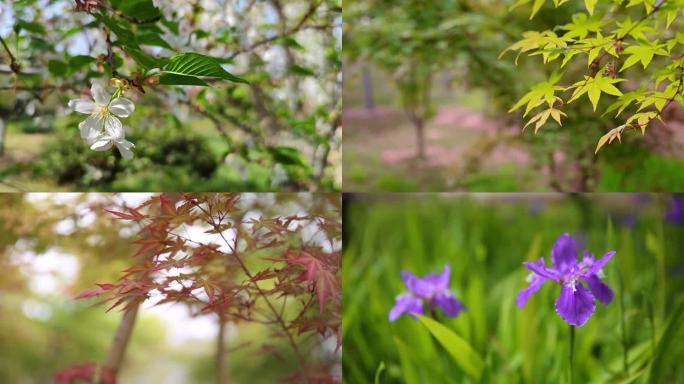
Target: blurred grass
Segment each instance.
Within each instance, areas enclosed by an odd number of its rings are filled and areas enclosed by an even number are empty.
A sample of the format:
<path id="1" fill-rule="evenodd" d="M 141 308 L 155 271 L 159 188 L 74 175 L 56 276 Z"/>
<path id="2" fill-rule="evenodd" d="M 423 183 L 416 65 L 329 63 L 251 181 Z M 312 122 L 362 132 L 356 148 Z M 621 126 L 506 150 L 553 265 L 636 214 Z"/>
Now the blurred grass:
<path id="1" fill-rule="evenodd" d="M 680 336 L 680 318 L 675 309 L 682 297 L 682 232 L 684 228 L 662 221 L 668 197 L 656 195 L 650 197 L 647 204 L 638 203 L 639 196 L 628 194 L 558 195 L 554 194 L 519 195 L 414 195 L 407 197 L 388 194 L 378 198 L 357 196 L 346 205 L 343 280 L 344 285 L 343 362 L 345 381 L 351 383 L 372 383 L 381 362 L 385 367 L 379 382 L 456 383 L 562 383 L 568 380 L 568 326 L 553 310 L 560 287 L 549 282 L 520 309 L 515 306 L 515 299 L 528 274 L 521 262 L 548 256 L 556 236 L 568 231 L 587 249 L 599 256 L 613 248 L 618 253 L 604 269 L 607 284 L 615 291 L 616 299 L 607 306 L 598 303 L 595 313 L 586 325 L 577 329 L 575 349 L 575 383 L 683 383 L 684 371 L 676 362 L 684 357 L 681 343 L 667 341 L 670 335 Z M 392 324 L 386 318 L 396 296 L 406 290 L 399 275 L 402 269 L 421 275 L 441 269 L 446 262 L 452 265 L 451 287 L 469 310 L 453 320 L 438 314 L 439 322 L 465 340 L 484 360 L 484 373 L 480 382 L 468 377 L 420 323 L 405 315 Z M 638 218 L 634 228 L 622 223 L 627 214 L 636 214 Z M 651 325 L 649 303 L 654 303 L 655 334 Z M 657 363 L 657 372 L 649 365 Z"/>

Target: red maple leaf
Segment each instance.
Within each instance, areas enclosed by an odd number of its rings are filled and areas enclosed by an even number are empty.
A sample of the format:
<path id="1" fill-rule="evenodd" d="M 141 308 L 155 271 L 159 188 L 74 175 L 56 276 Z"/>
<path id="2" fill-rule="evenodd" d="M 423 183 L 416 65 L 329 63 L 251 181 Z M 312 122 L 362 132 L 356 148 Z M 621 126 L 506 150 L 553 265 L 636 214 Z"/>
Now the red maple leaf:
<path id="1" fill-rule="evenodd" d="M 54 384 L 67 384 L 75 382 L 78 380 L 81 380 L 87 382 L 91 382 L 94 380 L 97 367 L 95 363 L 90 362 L 79 365 L 71 366 L 56 373 L 54 377 Z"/>
<path id="2" fill-rule="evenodd" d="M 303 266 L 305 270 L 298 278 L 315 284 L 315 291 L 318 298 L 320 312 L 324 311 L 326 301 L 332 297 L 336 297 L 338 291 L 339 283 L 336 274 L 327 269 L 323 261 L 315 257 L 306 251 L 302 251 L 298 257 L 289 257 L 281 260 L 291 264 L 295 264 Z M 288 256 L 292 254 L 288 251 Z"/>

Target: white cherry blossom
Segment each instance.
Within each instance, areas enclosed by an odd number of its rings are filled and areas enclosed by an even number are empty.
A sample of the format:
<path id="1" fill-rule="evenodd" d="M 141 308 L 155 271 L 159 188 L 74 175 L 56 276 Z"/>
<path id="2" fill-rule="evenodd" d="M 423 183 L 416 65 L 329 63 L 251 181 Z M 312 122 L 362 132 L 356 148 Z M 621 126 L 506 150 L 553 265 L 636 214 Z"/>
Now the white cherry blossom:
<path id="1" fill-rule="evenodd" d="M 125 132 L 122 123 L 117 117 L 125 118 L 131 115 L 135 108 L 134 103 L 129 99 L 122 97 L 116 97 L 118 93 L 113 97 L 107 94 L 102 85 L 93 82 L 91 89 L 93 100 L 75 99 L 69 101 L 68 106 L 77 112 L 90 115 L 79 126 L 81 138 L 88 143 L 94 151 L 105 151 L 115 145 L 125 159 L 133 158 L 133 153 L 130 149 L 135 146 L 130 142 L 125 140 Z"/>

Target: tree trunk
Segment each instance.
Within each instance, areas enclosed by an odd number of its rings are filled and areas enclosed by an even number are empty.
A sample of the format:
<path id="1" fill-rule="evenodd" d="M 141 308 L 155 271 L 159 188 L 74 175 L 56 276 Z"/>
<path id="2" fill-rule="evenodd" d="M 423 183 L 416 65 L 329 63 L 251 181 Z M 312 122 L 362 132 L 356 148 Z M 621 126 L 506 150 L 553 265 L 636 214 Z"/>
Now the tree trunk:
<path id="1" fill-rule="evenodd" d="M 227 351 L 225 347 L 225 332 L 226 322 L 224 318 L 219 315 L 219 328 L 217 338 L 216 363 L 216 384 L 228 384 L 228 375 L 226 359 L 226 355 Z"/>
<path id="2" fill-rule="evenodd" d="M 100 378 L 100 384 L 106 384 L 112 381 L 109 380 L 117 377 L 123 361 L 128 343 L 132 334 L 133 329 L 141 302 L 137 302 L 132 305 L 124 314 L 115 334 L 113 341 L 106 359 L 102 367 L 103 373 Z"/>
<path id="3" fill-rule="evenodd" d="M 364 94 L 364 103 L 366 111 L 370 111 L 374 109 L 374 98 L 373 94 L 372 81 L 370 69 L 367 64 L 364 63 L 362 66 Z"/>
<path id="4" fill-rule="evenodd" d="M 424 121 L 421 117 L 416 117 L 413 121 L 416 133 L 417 147 L 417 158 L 421 159 L 425 158 L 425 151 L 424 128 Z"/>

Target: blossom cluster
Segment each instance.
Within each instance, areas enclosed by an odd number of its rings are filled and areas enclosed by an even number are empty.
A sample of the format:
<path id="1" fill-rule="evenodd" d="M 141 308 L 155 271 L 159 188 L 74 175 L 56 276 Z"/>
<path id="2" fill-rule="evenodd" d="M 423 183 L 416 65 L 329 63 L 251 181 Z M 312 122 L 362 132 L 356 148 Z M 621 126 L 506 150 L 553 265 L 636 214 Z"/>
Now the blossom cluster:
<path id="1" fill-rule="evenodd" d="M 112 96 L 108 95 L 100 83 L 93 83 L 91 87 L 91 95 L 94 100 L 80 99 L 69 100 L 68 106 L 77 112 L 89 115 L 79 126 L 81 138 L 95 151 L 107 151 L 115 145 L 124 159 L 131 159 L 133 155 L 132 149 L 135 145 L 125 139 L 125 130 L 119 118 L 125 118 L 131 115 L 136 107 L 130 99 L 120 96 L 123 92 L 120 87 Z"/>

